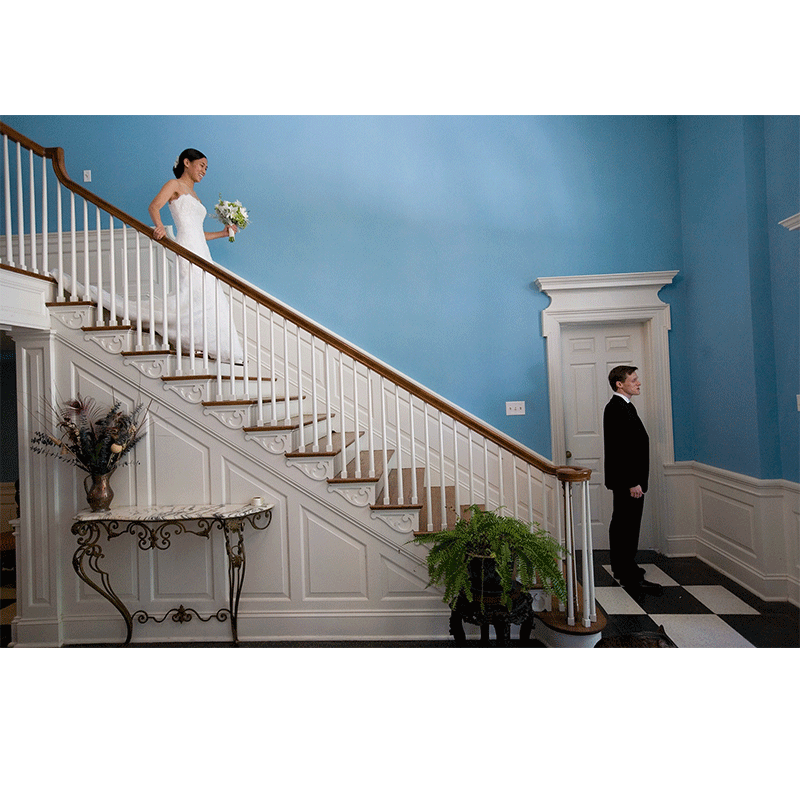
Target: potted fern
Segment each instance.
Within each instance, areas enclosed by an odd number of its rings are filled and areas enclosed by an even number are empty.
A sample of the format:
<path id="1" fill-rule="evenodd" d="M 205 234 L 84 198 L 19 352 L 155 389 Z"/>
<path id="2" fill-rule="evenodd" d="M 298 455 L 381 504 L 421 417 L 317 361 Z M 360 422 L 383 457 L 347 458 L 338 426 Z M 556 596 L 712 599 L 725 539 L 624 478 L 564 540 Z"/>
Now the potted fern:
<path id="1" fill-rule="evenodd" d="M 444 602 L 454 608 L 462 597 L 469 603 L 479 602 L 482 610 L 489 597 L 496 598 L 510 612 L 514 594 L 540 585 L 561 600 L 566 602 L 566 584 L 559 561 L 565 554 L 564 548 L 536 523 L 531 524 L 499 513 L 502 509 L 487 511 L 474 504 L 456 522 L 451 530 L 416 534 L 414 543 L 432 545 L 426 560 L 429 574 L 429 585 L 444 587 Z"/>

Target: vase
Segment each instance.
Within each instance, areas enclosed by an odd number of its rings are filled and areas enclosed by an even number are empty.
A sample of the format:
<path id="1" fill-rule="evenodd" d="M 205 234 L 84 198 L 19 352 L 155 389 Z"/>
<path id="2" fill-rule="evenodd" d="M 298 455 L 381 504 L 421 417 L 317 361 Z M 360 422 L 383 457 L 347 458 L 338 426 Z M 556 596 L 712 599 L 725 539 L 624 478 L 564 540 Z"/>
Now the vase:
<path id="1" fill-rule="evenodd" d="M 84 485 L 87 497 L 87 501 L 92 511 L 105 511 L 109 510 L 113 499 L 114 493 L 110 485 L 110 478 L 114 471 L 108 473 L 87 475 L 84 480 Z M 91 478 L 91 486 L 87 485 Z"/>

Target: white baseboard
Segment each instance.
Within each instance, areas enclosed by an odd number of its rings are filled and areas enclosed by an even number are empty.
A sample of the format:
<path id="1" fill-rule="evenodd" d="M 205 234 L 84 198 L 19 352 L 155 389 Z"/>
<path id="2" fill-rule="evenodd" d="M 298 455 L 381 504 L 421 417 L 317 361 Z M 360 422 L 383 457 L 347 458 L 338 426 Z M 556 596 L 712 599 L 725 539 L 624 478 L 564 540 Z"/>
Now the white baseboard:
<path id="1" fill-rule="evenodd" d="M 800 485 L 784 480 L 760 480 L 695 462 L 681 462 L 665 466 L 665 482 L 667 489 L 666 554 L 670 556 L 696 556 L 764 600 L 787 601 L 800 606 Z"/>

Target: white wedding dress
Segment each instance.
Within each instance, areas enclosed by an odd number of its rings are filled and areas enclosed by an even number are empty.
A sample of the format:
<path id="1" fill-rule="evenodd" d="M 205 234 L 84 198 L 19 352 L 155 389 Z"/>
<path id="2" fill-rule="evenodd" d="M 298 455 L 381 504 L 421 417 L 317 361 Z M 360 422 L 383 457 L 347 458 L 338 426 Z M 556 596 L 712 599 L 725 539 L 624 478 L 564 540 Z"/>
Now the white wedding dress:
<path id="1" fill-rule="evenodd" d="M 178 306 L 181 318 L 181 344 L 184 352 L 188 352 L 191 342 L 191 329 L 194 334 L 194 346 L 196 351 L 203 350 L 204 334 L 208 354 L 228 362 L 232 355 L 234 363 L 243 363 L 243 350 L 240 336 L 234 327 L 232 340 L 229 311 L 230 305 L 221 283 L 213 276 L 182 258 L 178 258 L 179 284 Z M 208 211 L 197 198 L 187 193 L 169 202 L 170 211 L 177 228 L 175 241 L 202 258 L 214 263 L 202 227 Z M 170 320 L 170 334 L 174 339 L 176 332 Z M 217 341 L 217 328 L 219 328 L 219 345 Z M 219 325 L 217 325 L 217 312 L 219 316 Z"/>
<path id="2" fill-rule="evenodd" d="M 231 338 L 230 304 L 220 281 L 185 259 L 178 257 L 178 283 L 177 304 L 180 326 L 176 312 L 176 295 L 173 290 L 166 297 L 166 331 L 170 346 L 175 346 L 179 327 L 182 356 L 190 356 L 192 345 L 197 354 L 205 349 L 210 357 L 229 363 L 232 356 L 234 364 L 243 364 L 244 356 L 241 338 L 234 326 Z M 191 194 L 183 194 L 168 204 L 177 228 L 176 242 L 209 262 L 213 262 L 203 230 L 203 225 L 207 212 L 202 203 Z M 164 331 L 164 297 L 158 289 L 151 298 L 143 287 L 138 301 L 134 298 L 135 290 L 131 291 L 128 303 L 128 319 L 135 324 L 139 319 L 144 327 L 151 327 L 163 337 Z M 125 312 L 124 299 L 116 292 L 112 302 L 111 293 L 104 289 L 102 293 L 102 304 L 107 309 L 113 308 L 116 319 L 123 319 Z M 82 282 L 76 281 L 73 293 L 81 297 L 86 296 Z M 97 302 L 97 288 L 90 285 L 88 295 L 93 302 Z M 64 275 L 64 285 L 67 292 L 72 289 L 72 276 Z M 217 326 L 219 329 L 219 344 L 217 340 Z M 161 263 L 158 256 L 155 263 Z M 54 270 L 53 277 L 58 277 Z"/>

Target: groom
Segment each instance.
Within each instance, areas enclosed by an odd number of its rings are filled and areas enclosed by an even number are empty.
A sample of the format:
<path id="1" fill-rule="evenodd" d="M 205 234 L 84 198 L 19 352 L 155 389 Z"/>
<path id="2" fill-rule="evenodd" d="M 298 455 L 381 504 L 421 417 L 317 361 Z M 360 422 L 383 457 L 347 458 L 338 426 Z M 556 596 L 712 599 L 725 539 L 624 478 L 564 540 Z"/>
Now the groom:
<path id="1" fill-rule="evenodd" d="M 648 488 L 649 464 L 649 437 L 631 401 L 631 397 L 640 395 L 641 385 L 635 367 L 622 365 L 612 369 L 607 378 L 614 393 L 605 408 L 603 417 L 605 486 L 613 492 L 613 510 L 609 530 L 609 540 L 611 565 L 614 577 L 627 589 L 635 591 L 646 591 L 656 594 L 661 592 L 661 586 L 644 579 L 645 571 L 635 563 L 645 496 Z"/>

